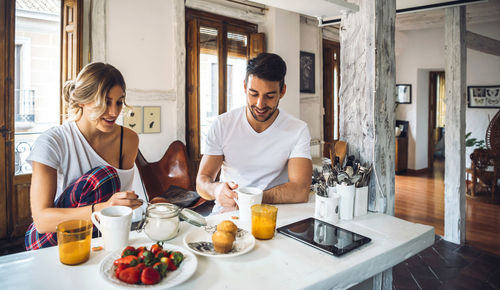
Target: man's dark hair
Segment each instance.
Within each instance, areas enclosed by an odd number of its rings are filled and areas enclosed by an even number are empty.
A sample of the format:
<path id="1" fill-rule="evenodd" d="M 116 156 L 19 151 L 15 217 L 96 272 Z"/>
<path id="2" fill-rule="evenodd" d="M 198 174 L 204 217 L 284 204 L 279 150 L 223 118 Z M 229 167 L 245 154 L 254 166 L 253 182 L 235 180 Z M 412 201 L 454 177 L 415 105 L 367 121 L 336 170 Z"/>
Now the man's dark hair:
<path id="1" fill-rule="evenodd" d="M 271 53 L 262 53 L 254 58 L 249 60 L 247 67 L 246 73 L 245 82 L 248 82 L 249 75 L 252 75 L 264 80 L 269 81 L 279 81 L 280 91 L 283 89 L 284 84 L 284 80 L 286 73 L 286 64 L 282 58 L 279 55 Z"/>

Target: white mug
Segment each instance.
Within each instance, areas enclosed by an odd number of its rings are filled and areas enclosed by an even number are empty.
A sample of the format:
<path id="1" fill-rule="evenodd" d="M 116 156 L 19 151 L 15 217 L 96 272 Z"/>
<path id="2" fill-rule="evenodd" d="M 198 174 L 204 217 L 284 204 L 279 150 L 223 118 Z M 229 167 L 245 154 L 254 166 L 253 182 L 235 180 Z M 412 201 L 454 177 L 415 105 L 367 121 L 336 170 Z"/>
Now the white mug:
<path id="1" fill-rule="evenodd" d="M 368 186 L 357 188 L 356 188 L 355 192 L 354 207 L 354 216 L 356 217 L 360 216 L 365 215 L 367 214 L 368 204 Z"/>
<path id="2" fill-rule="evenodd" d="M 239 220 L 243 223 L 247 223 L 251 221 L 251 206 L 257 204 L 261 204 L 262 200 L 263 192 L 261 189 L 254 187 L 242 187 L 235 190 L 238 195 L 238 199 L 235 200 L 239 208 Z"/>
<path id="3" fill-rule="evenodd" d="M 316 195 L 315 206 L 315 218 L 331 224 L 337 223 L 339 219 L 339 197 L 336 193 L 331 196 L 327 197 Z"/>
<path id="4" fill-rule="evenodd" d="M 103 236 L 104 246 L 105 250 L 110 251 L 122 249 L 128 245 L 129 239 L 129 233 L 131 228 L 132 214 L 132 209 L 125 206 L 112 206 L 104 209 L 99 212 L 92 213 L 91 217 L 92 221 L 101 232 Z"/>
<path id="5" fill-rule="evenodd" d="M 337 193 L 339 194 L 340 198 L 339 209 L 340 215 L 340 219 L 345 220 L 349 220 L 353 219 L 354 205 L 355 190 L 355 185 L 345 185 L 339 184 L 335 187 L 337 187 Z"/>

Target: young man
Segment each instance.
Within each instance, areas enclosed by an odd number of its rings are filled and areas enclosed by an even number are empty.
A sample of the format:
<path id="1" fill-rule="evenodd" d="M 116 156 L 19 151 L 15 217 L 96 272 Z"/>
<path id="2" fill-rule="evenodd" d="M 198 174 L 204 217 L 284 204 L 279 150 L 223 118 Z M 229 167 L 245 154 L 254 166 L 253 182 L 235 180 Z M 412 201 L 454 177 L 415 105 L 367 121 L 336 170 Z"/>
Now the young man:
<path id="1" fill-rule="evenodd" d="M 233 190 L 239 187 L 247 186 L 258 187 L 264 191 L 262 203 L 294 203 L 307 202 L 311 183 L 312 169 L 310 150 L 310 134 L 306 123 L 278 109 L 279 101 L 285 95 L 286 87 L 284 80 L 286 72 L 286 65 L 282 58 L 276 54 L 262 53 L 249 61 L 244 84 L 247 100 L 247 106 L 232 110 L 219 116 L 212 125 L 207 136 L 206 148 L 201 161 L 196 182 L 198 192 L 204 199 L 217 200 L 213 212 L 222 212 L 236 210 L 235 199 L 238 195 Z M 215 181 L 217 174 L 222 169 L 219 182 Z"/>

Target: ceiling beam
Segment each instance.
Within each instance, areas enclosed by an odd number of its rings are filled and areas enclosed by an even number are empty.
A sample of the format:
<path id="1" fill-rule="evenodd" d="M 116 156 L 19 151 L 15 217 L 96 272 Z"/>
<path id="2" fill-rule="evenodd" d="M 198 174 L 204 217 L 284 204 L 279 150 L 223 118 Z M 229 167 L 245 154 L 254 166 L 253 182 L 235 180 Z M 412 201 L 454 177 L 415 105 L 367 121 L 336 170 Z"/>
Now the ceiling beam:
<path id="1" fill-rule="evenodd" d="M 495 39 L 484 36 L 467 30 L 466 35 L 466 46 L 471 49 L 479 51 L 484 53 L 491 54 L 496 56 L 500 56 L 500 41 Z"/>

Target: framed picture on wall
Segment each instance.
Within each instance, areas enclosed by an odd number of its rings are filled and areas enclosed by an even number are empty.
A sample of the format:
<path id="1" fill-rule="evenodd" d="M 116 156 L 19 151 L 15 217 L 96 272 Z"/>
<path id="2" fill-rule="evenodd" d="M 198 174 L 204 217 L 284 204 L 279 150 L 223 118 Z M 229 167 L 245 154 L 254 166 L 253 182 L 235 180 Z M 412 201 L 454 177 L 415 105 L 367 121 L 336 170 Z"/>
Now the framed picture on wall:
<path id="1" fill-rule="evenodd" d="M 500 85 L 496 86 L 468 86 L 467 93 L 468 99 L 468 108 L 500 108 Z"/>
<path id="2" fill-rule="evenodd" d="M 300 92 L 305 93 L 315 93 L 315 57 L 313 53 L 303 52 L 305 51 L 300 51 Z"/>
<path id="3" fill-rule="evenodd" d="M 396 87 L 396 94 L 397 92 L 396 99 L 396 103 L 401 104 L 411 104 L 411 84 L 397 84 Z"/>
<path id="4" fill-rule="evenodd" d="M 143 133 L 160 133 L 161 131 L 161 107 L 159 106 L 146 106 L 144 107 L 143 108 Z"/>

